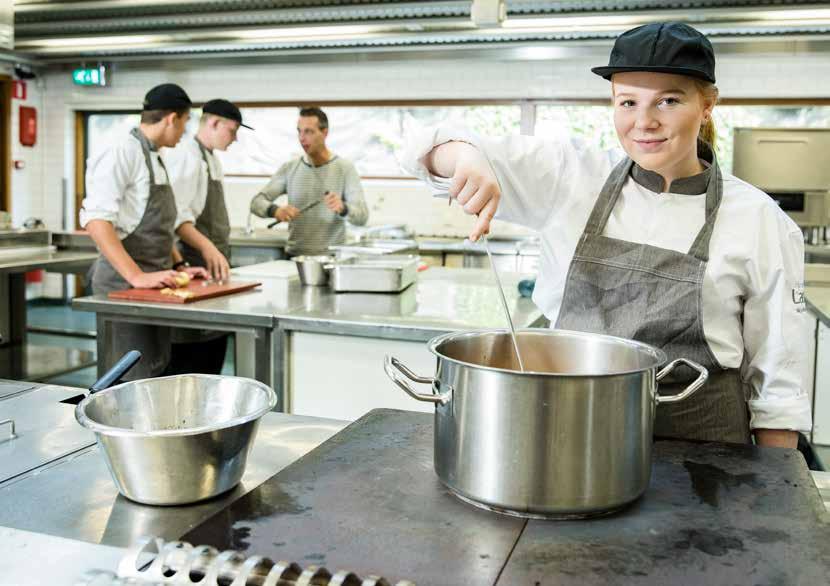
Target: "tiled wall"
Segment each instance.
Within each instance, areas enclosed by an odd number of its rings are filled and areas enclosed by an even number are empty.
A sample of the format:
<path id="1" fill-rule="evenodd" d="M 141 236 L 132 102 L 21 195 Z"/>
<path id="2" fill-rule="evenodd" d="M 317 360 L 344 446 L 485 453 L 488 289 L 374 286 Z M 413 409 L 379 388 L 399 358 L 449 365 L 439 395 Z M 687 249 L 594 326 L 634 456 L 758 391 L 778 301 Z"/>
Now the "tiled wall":
<path id="1" fill-rule="evenodd" d="M 595 58 L 524 61 L 445 60 L 371 61 L 359 59 L 335 63 L 230 65 L 171 60 L 155 68 L 140 68 L 118 63 L 113 71 L 111 88 L 85 88 L 72 86 L 69 69 L 50 72 L 37 83 L 29 83 L 30 96 L 27 101 L 39 109 L 39 143 L 33 148 L 15 146 L 14 156 L 25 161 L 26 169 L 13 172 L 13 210 L 16 223 L 29 216 L 41 216 L 50 228 L 60 229 L 65 218 L 69 227 L 74 226 L 73 157 L 74 140 L 72 114 L 74 110 L 138 108 L 145 91 L 155 84 L 171 81 L 184 86 L 194 100 L 201 101 L 220 96 L 237 101 L 294 100 L 308 102 L 332 100 L 469 99 L 496 98 L 519 99 L 598 98 L 608 97 L 608 83 L 590 73 L 588 68 L 604 61 L 608 50 L 600 48 Z M 830 96 L 830 55 L 756 54 L 749 56 L 730 55 L 721 59 L 717 68 L 722 97 L 769 97 L 824 98 Z M 373 216 L 371 224 L 407 222 L 420 232 L 440 234 L 464 234 L 471 220 L 429 197 L 426 188 L 402 182 L 373 182 L 365 185 Z M 257 180 L 234 180 L 227 185 L 233 224 L 244 225 L 248 200 L 256 192 Z M 67 207 L 64 212 L 62 185 L 65 179 Z M 17 136 L 16 120 L 12 133 Z"/>

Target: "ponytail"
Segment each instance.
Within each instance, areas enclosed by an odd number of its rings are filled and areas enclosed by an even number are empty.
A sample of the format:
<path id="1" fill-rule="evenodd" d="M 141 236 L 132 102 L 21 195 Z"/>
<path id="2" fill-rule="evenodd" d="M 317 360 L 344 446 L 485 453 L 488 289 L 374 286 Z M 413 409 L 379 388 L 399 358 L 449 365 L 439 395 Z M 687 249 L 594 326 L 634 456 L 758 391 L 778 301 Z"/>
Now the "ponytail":
<path id="1" fill-rule="evenodd" d="M 714 150 L 717 135 L 716 128 L 711 114 L 702 122 L 699 132 L 698 139 L 706 143 Z M 695 79 L 695 84 L 701 95 L 704 102 L 711 101 L 713 104 L 717 103 L 719 92 L 718 88 L 713 84 L 704 80 Z"/>
<path id="2" fill-rule="evenodd" d="M 698 138 L 709 145 L 714 150 L 717 135 L 714 121 L 710 115 L 703 123 L 700 128 Z"/>

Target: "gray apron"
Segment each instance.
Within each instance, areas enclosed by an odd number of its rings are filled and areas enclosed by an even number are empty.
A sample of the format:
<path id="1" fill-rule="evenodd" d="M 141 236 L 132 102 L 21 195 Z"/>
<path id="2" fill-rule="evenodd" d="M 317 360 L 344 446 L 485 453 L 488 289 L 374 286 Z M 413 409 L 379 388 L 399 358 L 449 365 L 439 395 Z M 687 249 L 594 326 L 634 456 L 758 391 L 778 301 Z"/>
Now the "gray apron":
<path id="1" fill-rule="evenodd" d="M 640 341 L 661 348 L 671 360 L 682 357 L 698 362 L 707 368 L 710 374 L 707 384 L 687 400 L 658 407 L 653 435 L 672 438 L 749 443 L 750 433 L 744 386 L 738 369 L 726 369 L 718 363 L 705 338 L 701 311 L 702 285 L 708 259 L 710 241 L 722 196 L 723 186 L 721 171 L 713 157 L 713 172 L 706 192 L 706 219 L 689 252 L 685 253 L 607 237 L 602 235 L 613 208 L 630 173 L 633 162 L 627 158 L 616 166 L 607 180 L 592 211 L 569 268 L 562 305 L 556 324 L 557 328 L 612 335 Z M 660 394 L 676 394 L 696 375 L 686 367 L 670 380 L 660 383 Z"/>
<path id="2" fill-rule="evenodd" d="M 127 253 L 144 272 L 153 272 L 172 268 L 171 252 L 174 241 L 174 230 L 177 213 L 173 191 L 169 184 L 156 184 L 152 162 L 150 156 L 151 146 L 149 140 L 136 128 L 130 132 L 141 142 L 145 162 L 149 172 L 149 196 L 144 213 L 137 227 L 121 241 Z M 112 347 L 108 349 L 109 356 L 97 358 L 106 362 L 105 368 L 109 368 L 127 351 L 135 349 L 142 353 L 142 358 L 123 379 L 132 380 L 157 376 L 163 372 L 170 360 L 170 328 L 166 327 L 119 323 L 112 325 Z M 102 294 L 130 288 L 129 284 L 101 254 L 93 265 L 91 282 L 93 294 Z"/>
<path id="3" fill-rule="evenodd" d="M 207 166 L 207 195 L 204 209 L 196 220 L 195 225 L 196 229 L 211 241 L 226 258 L 230 260 L 230 244 L 229 240 L 230 230 L 229 218 L 225 201 L 222 181 L 212 177 L 205 147 L 196 139 L 204 161 Z M 205 266 L 204 259 L 199 251 L 185 242 L 180 242 L 180 248 L 183 258 L 192 266 Z"/>
<path id="4" fill-rule="evenodd" d="M 230 260 L 230 244 L 229 240 L 230 228 L 222 181 L 212 177 L 205 147 L 195 138 L 203 159 L 207 167 L 207 194 L 204 208 L 195 223 L 196 229 L 211 241 L 226 258 Z M 185 328 L 173 329 L 172 342 L 178 344 L 197 343 L 212 340 L 228 334 L 223 332 Z M 181 240 L 179 247 L 183 259 L 193 266 L 205 266 L 204 259 L 199 251 Z"/>

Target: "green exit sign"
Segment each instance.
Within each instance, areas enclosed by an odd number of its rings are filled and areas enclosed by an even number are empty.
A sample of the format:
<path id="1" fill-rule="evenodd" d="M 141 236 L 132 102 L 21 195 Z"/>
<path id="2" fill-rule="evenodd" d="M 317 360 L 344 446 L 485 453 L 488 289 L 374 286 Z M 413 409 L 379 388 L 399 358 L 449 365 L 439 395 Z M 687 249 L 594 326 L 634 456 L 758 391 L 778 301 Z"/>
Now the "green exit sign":
<path id="1" fill-rule="evenodd" d="M 95 68 L 85 68 L 75 69 L 72 75 L 73 81 L 76 85 L 89 86 L 107 86 L 106 69 L 103 65 Z"/>

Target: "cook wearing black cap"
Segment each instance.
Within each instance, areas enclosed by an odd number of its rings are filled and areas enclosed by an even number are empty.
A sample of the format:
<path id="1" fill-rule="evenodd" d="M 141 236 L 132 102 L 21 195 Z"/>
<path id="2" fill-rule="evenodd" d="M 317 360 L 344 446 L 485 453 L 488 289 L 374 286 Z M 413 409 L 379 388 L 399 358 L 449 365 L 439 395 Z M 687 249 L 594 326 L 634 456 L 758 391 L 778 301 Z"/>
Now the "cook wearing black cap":
<path id="1" fill-rule="evenodd" d="M 205 266 L 215 280 L 228 280 L 230 251 L 230 227 L 224 192 L 222 167 L 214 152 L 226 150 L 236 139 L 239 127 L 252 128 L 243 123 L 239 107 L 224 99 L 213 99 L 204 104 L 197 134 L 163 155 L 169 170 L 178 209 L 176 232 L 180 239 L 179 249 L 183 259 L 182 266 Z M 219 374 L 222 368 L 229 334 L 222 332 L 195 330 L 176 330 L 173 335 L 172 357 L 173 374 L 192 372 Z"/>
<path id="2" fill-rule="evenodd" d="M 539 274 L 533 298 L 555 327 L 636 339 L 662 349 L 670 360 L 682 358 L 698 363 L 695 367 L 679 367 L 660 382 L 660 394 L 675 394 L 688 387 L 704 366 L 709 380 L 686 399 L 657 406 L 654 433 L 659 436 L 705 440 L 748 442 L 795 447 L 798 432 L 810 432 L 811 414 L 804 378 L 807 357 L 801 348 L 808 326 L 800 289 L 803 282 L 803 243 L 801 231 L 767 194 L 722 171 L 712 149 L 716 137 L 711 115 L 717 99 L 714 51 L 707 37 L 686 24 L 668 22 L 645 25 L 626 32 L 617 39 L 607 65 L 592 70 L 611 82 L 614 122 L 623 152 L 607 151 L 574 139 L 548 140 L 532 137 L 481 138 L 470 132 L 443 128 L 429 130 L 411 140 L 402 158 L 405 169 L 447 190 L 471 214 L 480 214 L 471 235 L 472 240 L 488 232 L 493 216 L 538 230 L 542 242 Z"/>
<path id="3" fill-rule="evenodd" d="M 132 287 L 141 288 L 176 287 L 176 271 L 172 270 L 176 205 L 168 176 L 158 152 L 159 147 L 172 147 L 180 140 L 189 117 L 190 99 L 182 88 L 174 84 L 163 84 L 153 88 L 145 96 L 139 126 L 88 162 L 86 176 L 86 195 L 80 213 L 80 224 L 89 232 L 101 253 L 91 271 L 92 293 L 101 294 Z M 125 378 L 136 379 L 160 375 L 168 365 L 170 357 L 170 328 L 127 324 L 113 324 L 112 346 L 107 349 L 107 355 L 99 357 L 99 364 L 107 369 L 127 351 L 135 349 L 142 353 L 142 359 Z M 188 269 L 191 275 L 205 274 L 203 269 Z"/>

